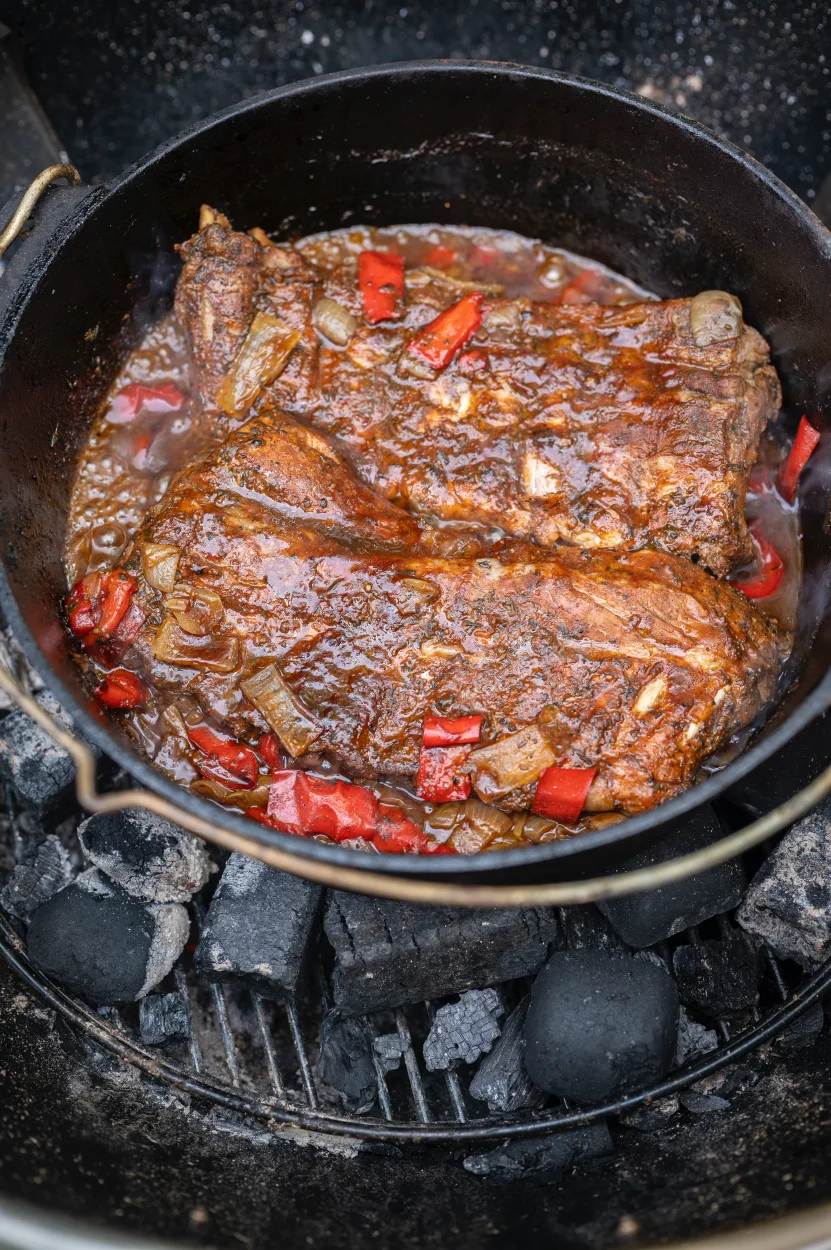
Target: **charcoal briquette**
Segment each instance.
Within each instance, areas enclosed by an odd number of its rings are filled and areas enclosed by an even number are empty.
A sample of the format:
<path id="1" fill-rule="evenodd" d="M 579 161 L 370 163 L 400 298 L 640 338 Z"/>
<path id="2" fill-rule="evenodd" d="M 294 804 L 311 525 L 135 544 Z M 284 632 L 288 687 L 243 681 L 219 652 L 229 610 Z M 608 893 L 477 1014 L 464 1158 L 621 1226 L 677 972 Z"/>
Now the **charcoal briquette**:
<path id="1" fill-rule="evenodd" d="M 208 882 L 211 863 L 205 843 L 180 827 L 152 813 L 139 809 L 95 814 L 79 825 L 78 834 L 82 849 L 90 862 L 135 897 L 154 902 L 185 902 Z"/>
<path id="2" fill-rule="evenodd" d="M 334 950 L 333 993 L 337 1004 L 350 1011 L 361 1014 L 461 992 L 465 990 L 536 973 L 547 958 L 550 945 L 559 943 L 559 926 L 554 909 L 512 909 L 484 910 L 441 908 L 395 902 L 336 891 L 328 894 L 324 920 L 325 933 Z"/>
<path id="3" fill-rule="evenodd" d="M 15 710 L 0 722 L 0 776 L 10 782 L 22 803 L 39 814 L 43 814 L 59 806 L 68 799 L 74 787 L 75 767 L 71 756 L 21 710 Z M 37 703 L 63 728 L 74 733 L 71 722 L 63 709 L 48 691 L 42 689 L 35 697 Z M 86 744 L 97 758 L 100 754 L 99 749 Z"/>
<path id="4" fill-rule="evenodd" d="M 647 961 L 601 951 L 556 952 L 536 979 L 525 1024 L 527 1072 L 537 1087 L 581 1103 L 598 1103 L 630 1090 L 650 1085 L 667 1074 L 677 1046 L 679 1008 L 678 995 L 670 975 Z"/>
<path id="5" fill-rule="evenodd" d="M 491 1112 L 509 1113 L 526 1108 L 542 1106 L 547 1096 L 532 1083 L 525 1066 L 525 1046 L 524 1025 L 530 999 L 528 994 L 507 1018 L 498 1041 L 482 1061 L 469 1087 L 469 1093 L 474 1099 L 485 1102 Z"/>
<path id="6" fill-rule="evenodd" d="M 187 1038 L 190 1033 L 190 1020 L 188 1006 L 182 994 L 175 992 L 166 994 L 149 994 L 141 1000 L 139 1010 L 139 1024 L 142 1041 L 149 1045 L 159 1045 L 171 1038 Z"/>
<path id="7" fill-rule="evenodd" d="M 229 859 L 210 905 L 195 956 L 196 973 L 206 980 L 219 981 L 235 978 L 246 981 L 268 997 L 287 999 L 294 996 L 303 983 L 308 967 L 322 894 L 321 886 L 269 867 L 260 861 L 235 851 Z"/>
<path id="8" fill-rule="evenodd" d="M 32 964 L 67 988 L 99 1004 L 135 1001 L 143 997 L 168 974 L 184 948 L 189 929 L 188 914 L 180 904 L 153 905 L 139 901 L 92 868 L 35 910 L 28 933 L 28 951 Z"/>
<path id="9" fill-rule="evenodd" d="M 363 1018 L 346 1014 L 336 1007 L 326 1012 L 322 1021 L 320 1041 L 319 1075 L 338 1095 L 346 1111 L 359 1114 L 369 1110 L 377 1097 L 377 1076 L 373 1060 L 370 1034 Z"/>
<path id="10" fill-rule="evenodd" d="M 499 1019 L 505 1012 L 497 991 L 491 988 L 464 992 L 457 1002 L 445 1005 L 437 1010 L 423 1048 L 425 1064 L 428 1071 L 446 1070 L 461 1062 L 468 1064 L 476 1062 L 482 1055 L 490 1050 L 500 1033 Z"/>
<path id="11" fill-rule="evenodd" d="M 780 957 L 792 959 L 808 969 L 817 967 L 831 956 L 831 799 L 826 799 L 808 815 L 794 825 L 768 857 L 753 879 L 737 916 L 740 925 Z"/>
<path id="12" fill-rule="evenodd" d="M 581 1129 L 551 1133 L 545 1136 L 524 1138 L 510 1142 L 486 1153 L 465 1158 L 464 1165 L 466 1170 L 495 1184 L 504 1185 L 519 1180 L 533 1181 L 539 1184 L 550 1184 L 559 1180 L 572 1168 L 581 1162 L 613 1156 L 615 1152 L 611 1137 L 604 1121 Z"/>
<path id="13" fill-rule="evenodd" d="M 741 861 L 732 860 L 668 885 L 600 902 L 598 906 L 625 943 L 634 948 L 647 947 L 738 906 L 746 883 Z M 724 832 L 712 807 L 703 806 L 687 816 L 658 844 L 632 857 L 620 865 L 620 872 L 641 869 L 700 850 L 724 837 Z"/>
<path id="14" fill-rule="evenodd" d="M 624 943 L 597 906 L 591 904 L 573 906 L 560 909 L 559 916 L 564 946 L 570 950 L 595 949 L 625 953 L 627 949 Z"/>
<path id="15" fill-rule="evenodd" d="M 30 849 L 23 861 L 15 867 L 8 881 L 0 892 L 0 906 L 16 918 L 28 921 L 39 906 L 70 883 L 73 875 L 70 855 L 57 837 L 49 836 Z"/>
<path id="16" fill-rule="evenodd" d="M 722 938 L 702 940 L 696 943 L 679 946 L 673 951 L 673 968 L 681 1001 L 715 1018 L 728 1017 L 755 1006 L 758 1001 L 758 984 L 760 971 L 759 954 L 745 933 L 738 929 L 730 929 Z"/>
<path id="17" fill-rule="evenodd" d="M 801 1049 L 813 1044 L 822 1031 L 824 1024 L 824 1011 L 821 1003 L 814 1003 L 776 1036 L 776 1044 L 785 1051 Z"/>

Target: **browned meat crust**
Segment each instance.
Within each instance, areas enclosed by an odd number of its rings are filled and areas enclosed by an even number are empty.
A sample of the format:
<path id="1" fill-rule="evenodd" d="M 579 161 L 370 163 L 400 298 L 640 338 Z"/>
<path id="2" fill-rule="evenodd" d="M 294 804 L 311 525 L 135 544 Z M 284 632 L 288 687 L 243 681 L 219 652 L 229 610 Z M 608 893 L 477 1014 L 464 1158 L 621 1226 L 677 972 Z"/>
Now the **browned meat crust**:
<path id="1" fill-rule="evenodd" d="M 686 299 L 613 307 L 590 304 L 547 305 L 489 296 L 483 305 L 484 323 L 469 346 L 485 349 L 488 367 L 472 375 L 458 359 L 439 375 L 415 376 L 405 350 L 414 333 L 463 293 L 450 281 L 419 270 L 408 274 L 405 318 L 371 327 L 363 319 L 354 265 L 321 271 L 296 254 L 212 225 L 184 248 L 189 257 L 179 284 L 176 308 L 192 341 L 202 397 L 210 403 L 241 332 L 242 310 L 253 302 L 304 333 L 285 371 L 260 402 L 299 415 L 337 438 L 359 475 L 375 490 L 413 510 L 447 518 L 478 519 L 549 545 L 561 540 L 582 548 L 635 549 L 646 545 L 696 559 L 721 577 L 753 553 L 743 516 L 747 477 L 757 453 L 760 434 L 780 404 L 779 384 L 763 338 L 742 322 L 738 302 L 721 292 Z M 311 326 L 311 310 L 322 295 L 335 299 L 357 318 L 358 328 L 346 348 L 328 344 Z M 226 332 L 205 336 L 211 308 Z"/>
<path id="2" fill-rule="evenodd" d="M 627 553 L 542 549 L 522 541 L 491 542 L 473 529 L 437 528 L 380 499 L 355 479 L 348 465 L 321 435 L 277 414 L 252 420 L 175 484 L 162 509 L 147 525 L 142 540 L 176 545 L 181 551 L 177 582 L 218 592 L 225 609 L 212 640 L 236 638 L 238 661 L 232 673 L 204 672 L 198 662 L 162 663 L 152 656 L 153 639 L 168 614 L 165 595 L 151 588 L 142 577 L 139 545 L 131 562 L 148 615 L 137 643 L 137 662 L 160 688 L 194 697 L 238 735 L 264 730 L 265 722 L 240 691 L 240 681 L 275 660 L 286 681 L 323 728 L 320 746 L 356 778 L 415 772 L 424 715 L 485 713 L 485 736 L 492 739 L 534 722 L 544 725 L 563 765 L 597 765 L 609 803 L 625 812 L 643 811 L 689 785 L 701 760 L 758 712 L 771 697 L 783 649 L 774 626 L 738 592 L 683 559 L 651 550 Z"/>

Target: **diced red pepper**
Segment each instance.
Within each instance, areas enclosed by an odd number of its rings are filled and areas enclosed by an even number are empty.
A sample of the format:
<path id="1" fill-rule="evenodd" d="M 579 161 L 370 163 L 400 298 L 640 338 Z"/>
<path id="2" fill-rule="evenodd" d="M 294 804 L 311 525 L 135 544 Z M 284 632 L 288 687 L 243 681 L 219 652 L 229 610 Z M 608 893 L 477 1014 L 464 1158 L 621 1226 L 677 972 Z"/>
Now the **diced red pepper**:
<path id="1" fill-rule="evenodd" d="M 373 839 L 378 827 L 378 801 L 371 791 L 360 786 L 342 781 L 332 783 L 298 770 L 284 770 L 274 774 L 269 796 L 268 815 L 277 822 L 279 827 L 296 834 L 322 834 L 336 841 L 358 838 Z"/>
<path id="2" fill-rule="evenodd" d="M 575 824 L 584 810 L 587 796 L 598 769 L 594 768 L 581 769 L 552 766 L 544 770 L 537 785 L 531 810 L 536 814 L 568 824 Z"/>
<path id="3" fill-rule="evenodd" d="M 480 290 L 469 294 L 437 317 L 424 328 L 409 345 L 409 351 L 436 370 L 445 368 L 459 349 L 464 345 L 481 326 L 482 320 L 480 307 L 485 294 Z"/>
<path id="4" fill-rule="evenodd" d="M 189 739 L 206 758 L 197 758 L 194 762 L 202 775 L 230 789 L 251 789 L 256 785 L 259 775 L 259 762 L 253 750 L 234 739 L 223 737 L 204 725 L 188 729 Z"/>
<path id="5" fill-rule="evenodd" d="M 768 540 L 758 522 L 754 522 L 749 528 L 758 553 L 759 566 L 756 572 L 745 580 L 737 580 L 734 585 L 751 599 L 768 598 L 777 591 L 784 577 L 784 565 L 781 557 L 776 549 Z"/>
<path id="6" fill-rule="evenodd" d="M 441 802 L 467 799 L 471 792 L 471 780 L 462 770 L 472 752 L 470 746 L 452 746 L 432 748 L 422 747 L 420 755 L 416 783 L 416 792 L 421 799 L 431 802 Z"/>
<path id="7" fill-rule="evenodd" d="M 561 292 L 559 302 L 564 303 L 582 303 L 602 302 L 602 297 L 605 293 L 605 285 L 603 277 L 598 271 L 589 269 L 583 271 L 571 280 Z"/>
<path id="8" fill-rule="evenodd" d="M 423 745 L 428 748 L 443 747 L 475 743 L 479 741 L 483 716 L 479 715 L 471 715 L 452 719 L 435 716 L 425 717 L 423 725 Z"/>
<path id="9" fill-rule="evenodd" d="M 464 374 L 474 374 L 486 370 L 489 364 L 488 354 L 482 349 L 475 348 L 461 354 L 458 358 L 457 363 L 458 369 Z"/>
<path id="10" fill-rule="evenodd" d="M 258 751 L 263 761 L 272 772 L 284 769 L 285 761 L 280 744 L 275 735 L 266 733 L 260 736 L 258 744 Z"/>
<path id="11" fill-rule="evenodd" d="M 65 603 L 71 631 L 78 637 L 83 638 L 85 650 L 91 648 L 96 642 L 110 638 L 126 614 L 137 585 L 134 578 L 120 568 L 104 574 L 96 573 L 87 575 L 74 585 Z"/>
<path id="12" fill-rule="evenodd" d="M 460 853 L 448 843 L 430 842 L 426 848 L 422 852 L 429 855 L 454 855 Z"/>
<path id="13" fill-rule="evenodd" d="M 780 493 L 787 502 L 792 503 L 795 497 L 799 480 L 804 468 L 820 441 L 820 434 L 803 415 L 800 421 L 795 438 L 786 462 L 780 470 L 778 478 L 778 486 Z"/>
<path id="14" fill-rule="evenodd" d="M 361 252 L 358 259 L 358 274 L 365 318 L 371 324 L 400 317 L 404 288 L 404 258 L 397 254 L 367 250 Z"/>
<path id="15" fill-rule="evenodd" d="M 108 673 L 96 691 L 97 699 L 107 707 L 114 709 L 129 709 L 145 704 L 147 697 L 147 692 L 143 684 L 135 674 L 125 669 L 114 669 Z"/>
<path id="16" fill-rule="evenodd" d="M 402 810 L 394 805 L 381 803 L 378 812 L 378 827 L 372 839 L 377 850 L 386 853 L 420 852 L 427 850 L 430 840 L 416 824 L 406 816 Z"/>
<path id="17" fill-rule="evenodd" d="M 429 266 L 435 268 L 450 268 L 456 261 L 457 255 L 454 249 L 439 244 L 434 246 L 426 256 L 425 263 Z"/>
<path id="18" fill-rule="evenodd" d="M 267 809 L 263 808 L 252 807 L 246 810 L 245 815 L 254 820 L 269 827 L 285 831 L 284 827 L 276 820 L 268 815 Z"/>
<path id="19" fill-rule="evenodd" d="M 132 383 L 117 393 L 112 402 L 107 418 L 112 424 L 126 424 L 135 418 L 141 410 L 156 412 L 176 411 L 181 408 L 186 399 L 184 395 L 172 382 L 165 382 L 156 387 L 150 387 L 137 383 Z"/>

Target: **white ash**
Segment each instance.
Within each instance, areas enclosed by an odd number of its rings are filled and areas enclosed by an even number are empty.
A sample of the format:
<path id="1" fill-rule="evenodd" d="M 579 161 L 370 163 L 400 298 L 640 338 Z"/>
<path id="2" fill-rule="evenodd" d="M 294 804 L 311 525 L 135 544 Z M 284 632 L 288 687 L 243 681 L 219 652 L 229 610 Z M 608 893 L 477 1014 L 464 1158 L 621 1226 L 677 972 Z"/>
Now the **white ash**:
<path id="1" fill-rule="evenodd" d="M 28 854 L 24 860 L 15 867 L 10 878 L 0 893 L 0 906 L 18 919 L 28 920 L 40 904 L 50 898 L 72 880 L 73 873 L 70 855 L 57 837 L 50 835 Z"/>
<path id="2" fill-rule="evenodd" d="M 148 905 L 147 910 L 155 917 L 156 925 L 148 956 L 145 982 L 136 997 L 140 999 L 162 981 L 170 972 L 184 949 L 189 934 L 190 922 L 186 909 L 180 904 Z"/>
<path id="3" fill-rule="evenodd" d="M 425 1042 L 423 1051 L 426 1066 L 429 1071 L 446 1070 L 459 1061 L 471 1064 L 489 1051 L 500 1034 L 498 1018 L 504 1014 L 504 1008 L 496 991 L 489 988 L 484 990 L 472 990 L 462 994 L 456 1003 L 445 1005 L 438 1010 Z"/>
<path id="4" fill-rule="evenodd" d="M 781 958 L 793 959 L 807 969 L 815 969 L 831 955 L 831 800 L 827 800 L 792 827 L 753 879 L 737 916 L 739 924 Z"/>
<path id="5" fill-rule="evenodd" d="M 25 658 L 18 642 L 9 629 L 1 629 L 0 634 L 0 664 L 31 693 L 36 693 L 44 689 L 44 684 L 38 673 L 31 666 Z M 4 691 L 0 690 L 0 711 L 16 709 L 17 705 Z"/>
<path id="6" fill-rule="evenodd" d="M 135 808 L 128 811 L 94 815 L 83 822 L 78 829 L 78 837 L 86 858 L 134 897 L 154 903 L 183 903 L 206 884 L 211 870 L 211 861 L 205 844 L 185 830 L 152 813 Z"/>
<path id="7" fill-rule="evenodd" d="M 718 1038 L 716 1032 L 693 1020 L 682 1006 L 680 1010 L 678 1040 L 675 1058 L 675 1066 L 681 1066 L 693 1059 L 717 1049 L 718 1045 Z"/>

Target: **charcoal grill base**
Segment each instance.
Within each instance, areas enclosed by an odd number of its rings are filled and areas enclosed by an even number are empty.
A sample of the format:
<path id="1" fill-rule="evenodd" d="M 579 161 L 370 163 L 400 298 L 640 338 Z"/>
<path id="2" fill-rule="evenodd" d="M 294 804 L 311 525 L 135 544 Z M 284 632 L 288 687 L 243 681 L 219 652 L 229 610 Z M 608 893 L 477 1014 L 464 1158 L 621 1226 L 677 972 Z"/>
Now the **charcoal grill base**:
<path id="1" fill-rule="evenodd" d="M 231 1115 L 196 1098 L 184 1099 L 83 1038 L 33 996 L 8 967 L 0 963 L 0 1083 L 0 1193 L 54 1212 L 70 1213 L 111 1227 L 215 1246 L 324 1245 L 356 1246 L 393 1244 L 405 1250 L 435 1243 L 492 1246 L 600 1247 L 622 1244 L 617 1233 L 624 1215 L 638 1221 L 639 1240 L 652 1243 L 745 1224 L 831 1198 L 831 1039 L 825 1037 L 786 1060 L 762 1049 L 754 1058 L 761 1075 L 757 1086 L 736 1097 L 730 1114 L 687 1119 L 655 1137 L 613 1128 L 619 1155 L 598 1168 L 582 1167 L 562 1183 L 541 1189 L 524 1184 L 496 1190 L 465 1174 L 457 1151 L 449 1165 L 447 1151 L 366 1148 L 349 1141 L 298 1150 L 298 1138 Z"/>

